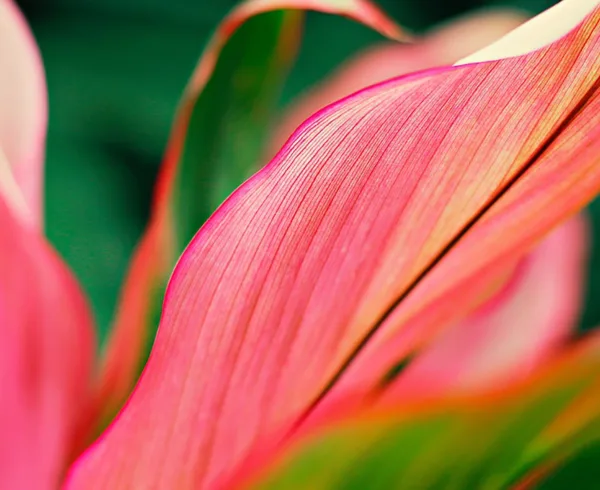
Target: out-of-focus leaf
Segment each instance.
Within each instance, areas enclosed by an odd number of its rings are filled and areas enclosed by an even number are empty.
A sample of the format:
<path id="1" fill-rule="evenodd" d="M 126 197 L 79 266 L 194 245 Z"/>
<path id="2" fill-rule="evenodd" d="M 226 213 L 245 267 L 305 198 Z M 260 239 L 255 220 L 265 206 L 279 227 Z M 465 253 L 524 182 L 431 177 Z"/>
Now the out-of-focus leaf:
<path id="1" fill-rule="evenodd" d="M 6 179 L 14 179 L 20 190 L 23 200 L 20 206 L 22 218 L 32 222 L 36 226 L 41 227 L 43 220 L 42 199 L 45 137 L 47 118 L 47 100 L 44 71 L 35 41 L 24 18 L 11 0 L 0 0 L 0 158 L 8 162 L 12 176 L 4 172 L 0 173 L 0 186 L 4 187 Z"/>
<path id="2" fill-rule="evenodd" d="M 224 20 L 210 41 L 189 84 L 173 128 L 156 191 L 151 220 L 131 264 L 124 286 L 114 328 L 108 342 L 99 382 L 98 405 L 103 412 L 102 419 L 111 419 L 129 393 L 146 359 L 157 327 L 165 285 L 177 258 L 193 235 L 225 197 L 257 168 L 281 88 L 298 44 L 302 17 L 298 9 L 311 9 L 347 16 L 387 35 L 400 37 L 400 30 L 367 0 L 254 0 L 243 3 Z"/>
<path id="3" fill-rule="evenodd" d="M 563 490 L 567 488 L 575 488 L 579 490 L 596 490 L 598 483 L 598 461 L 600 461 L 600 441 L 596 441 L 569 457 L 567 461 L 557 466 L 550 469 L 549 474 L 544 475 L 539 479 L 537 488 L 540 490 Z"/>
<path id="4" fill-rule="evenodd" d="M 271 163 L 246 182 L 217 210 L 188 246 L 171 277 L 154 349 L 133 395 L 113 425 L 76 464 L 71 472 L 70 488 L 131 488 L 151 484 L 166 488 L 211 488 L 216 480 L 230 472 L 273 430 L 293 428 L 326 409 L 339 385 L 343 393 L 370 394 L 394 362 L 419 348 L 454 317 L 467 314 L 499 272 L 522 256 L 556 226 L 584 206 L 600 189 L 600 98 L 599 87 L 600 9 L 596 9 L 581 25 L 555 44 L 525 56 L 486 63 L 437 69 L 383 82 L 332 105 L 305 121 Z"/>
<path id="5" fill-rule="evenodd" d="M 84 297 L 75 280 L 59 258 L 37 231 L 22 223 L 11 211 L 4 201 L 0 199 L 0 336 L 0 411 L 0 488 L 13 489 L 45 489 L 56 488 L 70 459 L 78 455 L 89 418 L 88 410 L 91 399 L 91 379 L 94 356 L 94 329 L 90 313 Z"/>

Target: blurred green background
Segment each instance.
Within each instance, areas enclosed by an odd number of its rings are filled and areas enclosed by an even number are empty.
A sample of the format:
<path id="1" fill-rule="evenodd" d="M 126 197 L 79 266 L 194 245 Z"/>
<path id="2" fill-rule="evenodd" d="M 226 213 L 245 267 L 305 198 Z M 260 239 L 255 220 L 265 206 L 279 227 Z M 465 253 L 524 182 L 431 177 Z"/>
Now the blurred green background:
<path id="1" fill-rule="evenodd" d="M 72 267 L 91 298 L 102 339 L 109 326 L 118 292 L 130 255 L 147 219 L 152 188 L 178 99 L 208 36 L 236 0 L 19 0 L 19 4 L 28 18 L 40 45 L 46 68 L 50 99 L 46 191 L 47 235 Z M 345 20 L 312 13 L 308 18 L 302 51 L 284 94 L 282 105 L 358 50 L 380 39 L 377 35 Z M 497 5 L 517 7 L 535 13 L 553 4 L 553 0 L 518 0 L 493 2 L 482 0 L 380 0 L 380 4 L 402 24 L 412 30 L 420 31 L 436 23 L 474 8 Z M 600 323 L 600 308 L 590 298 L 600 297 L 600 273 L 591 275 L 586 312 L 583 319 L 583 328 Z M 592 271 L 600 270 L 600 253 L 592 256 Z M 600 205 L 595 213 L 600 217 Z"/>

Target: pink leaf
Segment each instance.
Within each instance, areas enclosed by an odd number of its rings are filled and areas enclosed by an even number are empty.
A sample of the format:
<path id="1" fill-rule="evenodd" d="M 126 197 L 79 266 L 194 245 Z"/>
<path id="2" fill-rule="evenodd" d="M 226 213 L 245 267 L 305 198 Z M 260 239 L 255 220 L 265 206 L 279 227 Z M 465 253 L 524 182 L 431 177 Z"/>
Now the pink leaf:
<path id="1" fill-rule="evenodd" d="M 454 316 L 466 315 L 483 291 L 557 225 L 582 208 L 600 189 L 600 56 L 600 10 L 596 9 L 582 24 L 557 43 L 527 56 L 465 66 L 442 68 L 391 80 L 363 91 L 326 108 L 301 126 L 271 163 L 234 193 L 201 229 L 180 260 L 169 285 L 159 330 L 149 362 L 127 406 L 104 436 L 81 459 L 71 472 L 70 488 L 206 488 L 239 465 L 261 439 L 283 427 L 292 430 L 327 402 L 339 386 L 372 390 L 395 362 L 429 341 Z M 431 318 L 438 306 L 449 315 Z"/>
<path id="2" fill-rule="evenodd" d="M 21 223 L 14 217 L 4 201 L 0 200 L 0 228 L 2 232 L 0 243 L 0 333 L 2 352 L 0 356 L 0 434 L 0 488 L 13 489 L 55 489 L 69 461 L 80 448 L 80 431 L 85 423 L 94 350 L 94 332 L 89 310 L 82 294 L 74 279 L 54 252 L 37 232 Z"/>
<path id="3" fill-rule="evenodd" d="M 157 291 L 162 291 L 176 261 L 182 250 L 178 248 L 175 230 L 177 219 L 173 215 L 174 196 L 178 193 L 176 179 L 180 170 L 183 147 L 186 140 L 191 116 L 203 90 L 212 76 L 221 51 L 236 29 L 244 22 L 253 16 L 274 10 L 289 9 L 306 9 L 346 16 L 391 37 L 400 38 L 404 36 L 396 25 L 368 0 L 255 0 L 240 3 L 222 22 L 209 42 L 199 62 L 187 88 L 174 124 L 156 190 L 154 204 L 149 225 L 136 251 L 125 281 L 114 326 L 104 355 L 98 383 L 96 406 L 101 420 L 110 419 L 122 405 L 132 389 L 147 355 L 146 348 L 153 338 L 155 327 L 153 314 L 156 307 Z M 293 45 L 298 41 L 298 35 L 294 30 L 289 37 L 281 40 Z M 283 41 L 280 50 L 285 51 L 294 51 Z"/>

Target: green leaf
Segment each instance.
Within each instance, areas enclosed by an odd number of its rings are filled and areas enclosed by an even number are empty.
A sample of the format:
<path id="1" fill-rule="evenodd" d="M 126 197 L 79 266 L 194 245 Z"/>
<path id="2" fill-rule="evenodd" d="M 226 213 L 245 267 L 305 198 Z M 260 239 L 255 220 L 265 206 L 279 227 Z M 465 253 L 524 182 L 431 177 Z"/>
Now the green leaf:
<path id="1" fill-rule="evenodd" d="M 282 44 L 295 48 L 298 39 L 302 18 L 299 11 L 275 11 L 259 15 L 248 20 L 235 32 L 221 53 L 212 77 L 196 101 L 191 115 L 174 190 L 174 227 L 177 238 L 176 250 L 178 255 L 208 217 L 236 187 L 257 170 L 286 76 L 289 70 L 295 50 L 283 52 Z"/>

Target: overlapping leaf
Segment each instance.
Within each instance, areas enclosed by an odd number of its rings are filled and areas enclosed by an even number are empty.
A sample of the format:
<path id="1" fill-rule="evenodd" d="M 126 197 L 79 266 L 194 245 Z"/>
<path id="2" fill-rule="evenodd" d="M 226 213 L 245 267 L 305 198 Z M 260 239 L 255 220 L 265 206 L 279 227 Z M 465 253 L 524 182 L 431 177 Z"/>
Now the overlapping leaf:
<path id="1" fill-rule="evenodd" d="M 0 358 L 0 405 L 2 412 L 0 419 L 0 487 L 51 489 L 58 485 L 70 461 L 79 454 L 89 420 L 90 388 L 94 350 L 94 331 L 89 308 L 74 278 L 40 233 L 43 220 L 42 198 L 44 151 L 47 108 L 44 72 L 37 47 L 23 17 L 11 0 L 1 0 L 0 5 L 0 181 L 0 336 L 2 340 Z"/>

